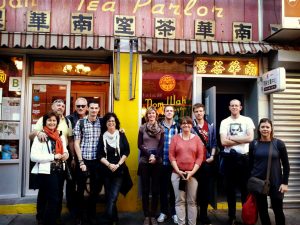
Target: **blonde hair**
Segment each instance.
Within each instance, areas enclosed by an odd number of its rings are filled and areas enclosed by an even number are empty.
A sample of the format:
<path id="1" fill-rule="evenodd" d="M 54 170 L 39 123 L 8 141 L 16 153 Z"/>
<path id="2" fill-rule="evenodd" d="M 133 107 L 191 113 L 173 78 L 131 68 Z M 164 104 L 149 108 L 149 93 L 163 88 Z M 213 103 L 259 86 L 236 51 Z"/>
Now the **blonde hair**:
<path id="1" fill-rule="evenodd" d="M 159 115 L 156 108 L 157 107 L 151 106 L 147 108 L 145 115 L 145 121 L 148 122 L 149 121 L 148 116 L 148 115 L 151 111 L 155 111 L 156 115 L 156 120 L 158 120 L 158 115 Z"/>

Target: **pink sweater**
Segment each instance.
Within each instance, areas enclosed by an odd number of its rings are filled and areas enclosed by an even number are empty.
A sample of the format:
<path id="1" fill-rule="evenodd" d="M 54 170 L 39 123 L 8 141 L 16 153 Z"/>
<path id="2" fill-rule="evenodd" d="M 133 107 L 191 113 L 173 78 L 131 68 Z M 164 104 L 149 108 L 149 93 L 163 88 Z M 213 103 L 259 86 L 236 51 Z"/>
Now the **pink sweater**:
<path id="1" fill-rule="evenodd" d="M 177 164 L 179 169 L 183 171 L 190 171 L 194 168 L 194 164 L 201 165 L 204 157 L 205 155 L 205 149 L 199 137 L 196 135 L 192 138 L 189 140 L 183 140 L 179 134 L 173 137 L 169 148 L 169 158 L 170 162 L 175 161 L 176 161 Z"/>

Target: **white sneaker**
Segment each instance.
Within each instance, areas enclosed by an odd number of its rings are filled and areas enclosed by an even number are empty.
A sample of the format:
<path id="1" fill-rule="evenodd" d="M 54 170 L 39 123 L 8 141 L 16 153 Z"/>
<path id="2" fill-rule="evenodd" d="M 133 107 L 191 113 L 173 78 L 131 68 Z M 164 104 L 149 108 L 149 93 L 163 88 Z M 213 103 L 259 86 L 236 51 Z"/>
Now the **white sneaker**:
<path id="1" fill-rule="evenodd" d="M 178 218 L 176 214 L 172 216 L 173 222 L 176 224 L 178 224 Z"/>
<path id="2" fill-rule="evenodd" d="M 168 216 L 163 213 L 160 213 L 159 218 L 158 216 L 157 221 L 161 223 L 162 222 L 164 222 L 167 217 Z"/>

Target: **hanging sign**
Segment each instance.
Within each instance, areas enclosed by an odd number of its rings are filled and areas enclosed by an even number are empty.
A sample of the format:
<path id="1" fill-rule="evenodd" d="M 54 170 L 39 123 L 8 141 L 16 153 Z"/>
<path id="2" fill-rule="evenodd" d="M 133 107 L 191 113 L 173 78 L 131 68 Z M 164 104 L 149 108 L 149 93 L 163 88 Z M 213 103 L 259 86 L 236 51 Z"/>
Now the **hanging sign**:
<path id="1" fill-rule="evenodd" d="M 267 72 L 268 73 L 263 74 L 262 78 L 263 80 L 263 90 L 265 94 L 268 94 L 276 92 L 284 91 L 286 87 L 286 72 L 284 68 L 282 67 L 278 67 L 280 68 L 277 68 Z"/>

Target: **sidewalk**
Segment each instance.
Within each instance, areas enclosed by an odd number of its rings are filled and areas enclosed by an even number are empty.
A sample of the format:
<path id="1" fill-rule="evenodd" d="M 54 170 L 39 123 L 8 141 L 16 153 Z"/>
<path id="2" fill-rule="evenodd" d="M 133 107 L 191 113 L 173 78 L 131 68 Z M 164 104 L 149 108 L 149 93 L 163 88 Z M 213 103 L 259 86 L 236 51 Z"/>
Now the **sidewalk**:
<path id="1" fill-rule="evenodd" d="M 35 214 L 17 214 L 5 215 L 3 213 L 0 217 L 0 225 L 36 225 Z M 120 225 L 143 225 L 143 216 L 142 212 L 126 213 L 123 212 L 119 214 L 120 221 L 119 222 Z M 212 221 L 212 225 L 225 225 L 227 220 L 227 210 L 209 210 L 209 215 Z M 300 225 L 300 209 L 285 209 L 286 221 L 286 225 Z M 63 215 L 62 219 L 65 225 L 72 225 L 71 220 L 68 213 L 66 211 Z M 163 223 L 159 223 L 162 225 L 174 225 L 172 219 L 168 219 Z M 270 215 L 272 219 L 272 224 L 274 224 L 273 212 L 270 209 Z M 238 217 L 242 212 L 238 209 L 237 213 Z M 98 218 L 100 220 L 100 214 Z M 256 223 L 259 224 L 261 223 Z"/>

